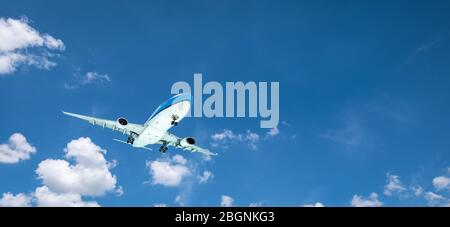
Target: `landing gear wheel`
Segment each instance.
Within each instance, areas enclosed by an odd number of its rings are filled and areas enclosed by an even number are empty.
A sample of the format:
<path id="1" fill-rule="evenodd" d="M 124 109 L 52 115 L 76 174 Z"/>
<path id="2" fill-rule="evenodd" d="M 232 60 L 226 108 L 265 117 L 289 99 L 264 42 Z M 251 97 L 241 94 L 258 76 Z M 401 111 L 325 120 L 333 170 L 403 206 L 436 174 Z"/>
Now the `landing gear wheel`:
<path id="1" fill-rule="evenodd" d="M 178 122 L 176 122 L 179 118 L 179 116 L 177 115 L 173 115 L 171 116 L 172 120 L 171 125 L 176 126 L 177 126 Z"/>
<path id="2" fill-rule="evenodd" d="M 127 143 L 132 144 L 134 143 L 134 138 L 130 137 L 129 138 L 128 136 Z"/>
<path id="3" fill-rule="evenodd" d="M 160 152 L 165 153 L 166 153 L 166 152 L 168 149 L 168 147 L 166 146 L 161 146 L 159 150 Z"/>

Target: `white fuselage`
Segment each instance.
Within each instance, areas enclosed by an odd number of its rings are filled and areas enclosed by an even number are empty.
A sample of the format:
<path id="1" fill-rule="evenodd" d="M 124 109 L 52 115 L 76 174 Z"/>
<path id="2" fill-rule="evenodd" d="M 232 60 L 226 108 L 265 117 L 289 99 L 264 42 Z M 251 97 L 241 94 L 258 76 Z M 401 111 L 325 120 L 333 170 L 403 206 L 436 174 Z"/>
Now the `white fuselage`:
<path id="1" fill-rule="evenodd" d="M 178 122 L 182 120 L 188 113 L 191 105 L 190 100 L 183 100 L 176 102 L 171 103 L 165 103 L 159 107 L 155 113 L 150 117 L 144 125 L 145 129 L 135 139 L 133 145 L 135 147 L 144 147 L 150 144 L 154 144 L 160 141 L 161 139 L 173 125 L 173 122 Z"/>

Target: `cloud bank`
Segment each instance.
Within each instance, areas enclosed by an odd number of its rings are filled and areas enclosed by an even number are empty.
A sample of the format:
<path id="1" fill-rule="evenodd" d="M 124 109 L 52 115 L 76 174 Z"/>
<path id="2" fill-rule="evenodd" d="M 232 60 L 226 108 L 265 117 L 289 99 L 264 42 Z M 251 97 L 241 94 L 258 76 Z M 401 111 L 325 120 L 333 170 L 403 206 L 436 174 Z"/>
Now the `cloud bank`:
<path id="1" fill-rule="evenodd" d="M 0 18 L 0 76 L 14 73 L 20 66 L 24 65 L 33 66 L 42 69 L 49 69 L 57 65 L 57 64 L 50 59 L 56 55 L 49 51 L 57 50 L 61 51 L 65 49 L 64 43 L 59 39 L 57 39 L 48 34 L 42 34 L 34 28 L 30 26 L 30 23 L 27 18 L 16 19 L 8 18 Z"/>

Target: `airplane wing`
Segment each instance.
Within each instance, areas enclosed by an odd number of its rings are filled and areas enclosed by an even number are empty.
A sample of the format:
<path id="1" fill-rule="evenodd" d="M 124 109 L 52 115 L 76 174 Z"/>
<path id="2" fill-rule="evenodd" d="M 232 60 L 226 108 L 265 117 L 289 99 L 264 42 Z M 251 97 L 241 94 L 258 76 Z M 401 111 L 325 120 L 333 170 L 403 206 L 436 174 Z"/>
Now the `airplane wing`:
<path id="1" fill-rule="evenodd" d="M 66 112 L 62 111 L 64 113 L 63 114 L 71 116 L 79 119 L 84 120 L 94 125 L 100 126 L 104 128 L 108 128 L 113 130 L 114 131 L 118 131 L 128 135 L 135 134 L 140 134 L 144 129 L 143 125 L 128 123 L 126 125 L 122 125 L 115 121 L 97 118 L 82 115 L 73 113 Z"/>
<path id="2" fill-rule="evenodd" d="M 219 155 L 216 153 L 214 153 L 208 150 L 192 144 L 193 145 L 190 144 L 186 146 L 182 146 L 180 143 L 180 142 L 182 139 L 172 134 L 167 132 L 158 143 L 161 144 L 166 144 L 167 146 L 171 146 L 185 150 L 192 152 L 198 152 L 208 156 L 213 155 Z"/>

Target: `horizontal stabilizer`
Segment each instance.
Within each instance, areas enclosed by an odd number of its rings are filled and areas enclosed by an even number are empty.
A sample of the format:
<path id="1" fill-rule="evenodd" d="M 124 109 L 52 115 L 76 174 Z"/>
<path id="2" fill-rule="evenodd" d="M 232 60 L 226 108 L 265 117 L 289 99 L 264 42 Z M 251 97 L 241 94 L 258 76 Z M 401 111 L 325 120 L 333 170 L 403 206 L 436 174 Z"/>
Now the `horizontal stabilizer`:
<path id="1" fill-rule="evenodd" d="M 126 144 L 129 144 L 125 141 L 117 139 L 113 139 L 114 141 Z"/>
<path id="2" fill-rule="evenodd" d="M 117 139 L 113 139 L 114 141 L 126 144 L 130 144 L 122 140 Z M 153 150 L 151 148 L 145 147 L 138 147 L 136 148 L 141 148 L 147 150 Z"/>

